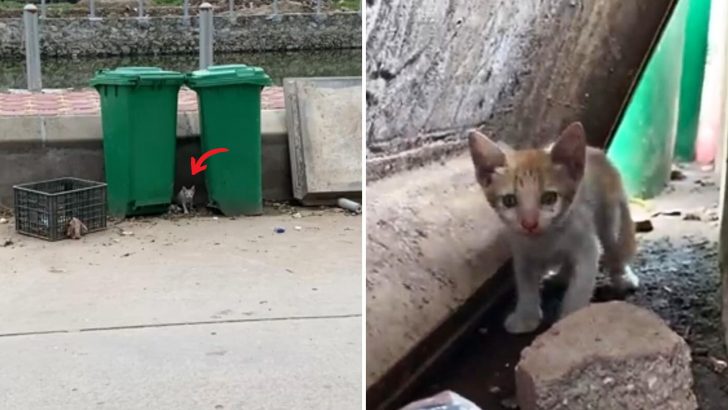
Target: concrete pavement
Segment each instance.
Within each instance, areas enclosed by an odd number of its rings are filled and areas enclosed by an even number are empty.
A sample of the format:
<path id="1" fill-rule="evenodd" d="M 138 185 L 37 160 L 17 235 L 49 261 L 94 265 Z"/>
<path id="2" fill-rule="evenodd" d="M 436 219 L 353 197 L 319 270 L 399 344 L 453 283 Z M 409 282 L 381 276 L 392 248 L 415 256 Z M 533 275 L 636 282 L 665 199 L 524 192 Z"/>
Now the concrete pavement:
<path id="1" fill-rule="evenodd" d="M 0 249 L 0 364 L 0 400 L 7 409 L 150 409 L 286 409 L 290 408 L 353 409 L 361 408 L 361 218 L 328 211 L 303 211 L 304 217 L 296 220 L 287 214 L 248 218 L 145 219 L 121 224 L 78 241 L 47 242 L 16 235 L 10 225 L 0 225 L 0 246 L 9 240 L 13 243 Z M 285 227 L 286 233 L 274 234 L 275 227 Z"/>

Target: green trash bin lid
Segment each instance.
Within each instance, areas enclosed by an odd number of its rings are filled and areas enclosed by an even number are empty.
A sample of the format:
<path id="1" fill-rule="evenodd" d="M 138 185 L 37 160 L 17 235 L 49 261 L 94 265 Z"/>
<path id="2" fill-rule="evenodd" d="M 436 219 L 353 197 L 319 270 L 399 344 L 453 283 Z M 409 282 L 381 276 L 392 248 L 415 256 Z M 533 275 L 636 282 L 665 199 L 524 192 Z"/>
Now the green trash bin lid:
<path id="1" fill-rule="evenodd" d="M 126 86 L 149 85 L 180 85 L 184 82 L 185 74 L 174 71 L 169 71 L 156 67 L 119 67 L 112 70 L 106 69 L 97 71 L 96 75 L 90 82 L 91 86 L 106 85 L 119 85 Z"/>
<path id="2" fill-rule="evenodd" d="M 243 64 L 235 64 L 231 65 L 227 65 L 211 66 L 204 70 L 197 70 L 187 75 L 187 83 L 190 88 L 196 88 L 238 84 L 245 84 L 262 86 L 266 86 L 272 83 L 270 78 L 261 67 L 248 66 Z"/>

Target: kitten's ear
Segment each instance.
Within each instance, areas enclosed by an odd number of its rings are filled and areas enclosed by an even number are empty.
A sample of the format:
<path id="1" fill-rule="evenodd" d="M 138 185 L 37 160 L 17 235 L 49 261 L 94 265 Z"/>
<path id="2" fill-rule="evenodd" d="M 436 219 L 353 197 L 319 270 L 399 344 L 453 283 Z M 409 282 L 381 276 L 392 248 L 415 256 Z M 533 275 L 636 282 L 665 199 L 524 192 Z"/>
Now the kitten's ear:
<path id="1" fill-rule="evenodd" d="M 195 186 L 194 185 L 189 189 L 194 195 L 195 190 Z"/>
<path id="2" fill-rule="evenodd" d="M 498 145 L 483 134 L 476 130 L 472 130 L 469 135 L 469 144 L 472 160 L 475 168 L 477 181 L 483 186 L 488 186 L 492 181 L 492 176 L 496 169 L 506 165 L 506 154 Z"/>
<path id="3" fill-rule="evenodd" d="M 583 176 L 586 159 L 586 137 L 583 125 L 579 122 L 573 122 L 563 130 L 559 138 L 551 148 L 550 153 L 553 162 L 565 166 L 570 176 L 578 181 Z"/>
<path id="4" fill-rule="evenodd" d="M 496 144 L 502 151 L 506 156 L 507 157 L 511 156 L 515 151 L 515 149 L 513 148 L 505 142 L 503 141 L 498 141 Z"/>

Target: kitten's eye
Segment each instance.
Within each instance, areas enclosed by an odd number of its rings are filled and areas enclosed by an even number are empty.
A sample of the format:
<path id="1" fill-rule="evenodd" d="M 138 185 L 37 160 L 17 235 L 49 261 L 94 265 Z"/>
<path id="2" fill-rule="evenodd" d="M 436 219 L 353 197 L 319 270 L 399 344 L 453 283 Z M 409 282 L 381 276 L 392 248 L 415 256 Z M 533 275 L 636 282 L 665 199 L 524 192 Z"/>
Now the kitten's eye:
<path id="1" fill-rule="evenodd" d="M 544 205 L 552 205 L 557 201 L 558 195 L 556 192 L 552 191 L 547 191 L 542 194 L 541 199 L 541 204 Z"/>
<path id="2" fill-rule="evenodd" d="M 516 206 L 518 201 L 517 202 L 517 197 L 513 194 L 507 194 L 503 196 L 502 197 L 502 201 L 503 205 L 507 208 L 512 208 Z"/>

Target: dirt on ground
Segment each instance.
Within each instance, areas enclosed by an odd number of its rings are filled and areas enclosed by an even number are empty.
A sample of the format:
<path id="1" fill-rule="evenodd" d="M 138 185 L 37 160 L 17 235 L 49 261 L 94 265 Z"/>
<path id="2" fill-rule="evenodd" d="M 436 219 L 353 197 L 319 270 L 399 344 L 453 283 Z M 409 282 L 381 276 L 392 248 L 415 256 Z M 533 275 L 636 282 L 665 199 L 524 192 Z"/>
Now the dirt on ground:
<path id="1" fill-rule="evenodd" d="M 684 166 L 675 173 L 675 179 L 660 197 L 634 207 L 635 219 L 648 220 L 653 230 L 638 234 L 639 248 L 633 266 L 641 281 L 641 288 L 635 293 L 626 297 L 627 301 L 654 311 L 676 332 L 686 339 L 691 348 L 693 363 L 694 388 L 701 410 L 724 410 L 728 408 L 728 359 L 721 321 L 721 286 L 718 262 L 718 206 L 719 194 L 718 179 L 713 171 L 703 171 L 694 166 Z M 415 393 L 399 404 L 425 397 L 447 389 L 455 391 L 487 410 L 516 409 L 513 370 L 524 347 L 530 344 L 536 335 L 513 336 L 503 331 L 502 322 L 513 307 L 513 296 L 509 301 L 505 301 L 481 322 L 477 331 L 466 338 L 442 367 L 435 369 Z M 544 313 L 546 322 L 539 331 L 545 330 L 555 320 L 563 290 L 547 286 L 544 290 Z M 595 295 L 595 301 L 604 301 L 616 299 L 609 289 L 604 278 L 600 278 L 600 284 Z"/>

